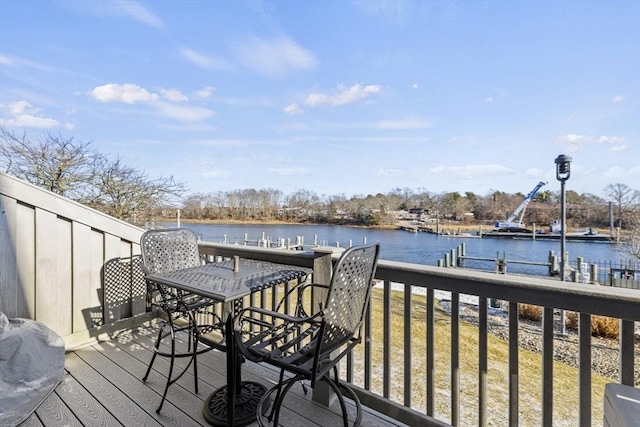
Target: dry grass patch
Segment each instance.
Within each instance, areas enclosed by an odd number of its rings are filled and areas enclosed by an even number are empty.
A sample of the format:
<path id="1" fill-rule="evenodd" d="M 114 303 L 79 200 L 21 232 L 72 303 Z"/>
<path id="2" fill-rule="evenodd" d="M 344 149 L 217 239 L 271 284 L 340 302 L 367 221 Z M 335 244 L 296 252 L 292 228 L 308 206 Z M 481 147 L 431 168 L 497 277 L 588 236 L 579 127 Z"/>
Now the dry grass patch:
<path id="1" fill-rule="evenodd" d="M 542 320 L 543 308 L 539 306 L 527 304 L 518 304 L 519 316 L 520 319 L 525 319 L 533 321 L 538 322 Z"/>
<path id="2" fill-rule="evenodd" d="M 619 319 L 602 316 L 594 315 L 591 318 L 591 335 L 607 338 L 618 339 L 619 335 L 620 323 Z M 566 324 L 569 329 L 576 330 L 578 329 L 579 321 L 579 315 L 575 312 L 566 312 Z"/>

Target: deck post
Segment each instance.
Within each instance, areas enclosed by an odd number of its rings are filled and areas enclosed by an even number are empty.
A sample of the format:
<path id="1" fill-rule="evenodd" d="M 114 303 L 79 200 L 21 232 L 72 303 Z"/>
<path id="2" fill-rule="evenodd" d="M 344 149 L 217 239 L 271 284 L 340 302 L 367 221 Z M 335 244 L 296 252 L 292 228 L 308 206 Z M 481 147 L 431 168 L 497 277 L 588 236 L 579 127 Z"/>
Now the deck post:
<path id="1" fill-rule="evenodd" d="M 341 252 L 345 249 L 334 247 L 316 247 L 312 249 L 314 253 L 313 278 L 313 283 L 329 285 L 331 280 L 333 268 L 332 254 Z M 312 398 L 313 400 L 323 405 L 328 406 L 336 399 L 336 395 L 325 382 L 319 381 L 313 389 Z M 312 300 L 312 307 L 316 307 L 318 302 L 324 301 L 326 297 L 326 291 L 318 289 L 313 291 Z"/>

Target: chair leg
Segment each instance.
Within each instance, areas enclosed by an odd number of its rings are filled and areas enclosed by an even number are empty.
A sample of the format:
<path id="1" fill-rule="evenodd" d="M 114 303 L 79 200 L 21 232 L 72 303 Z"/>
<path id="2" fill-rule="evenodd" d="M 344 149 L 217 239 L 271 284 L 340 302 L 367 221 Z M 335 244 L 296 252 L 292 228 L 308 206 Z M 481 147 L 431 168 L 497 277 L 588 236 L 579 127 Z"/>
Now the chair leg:
<path id="1" fill-rule="evenodd" d="M 276 406 L 275 404 L 279 399 L 282 391 L 282 387 L 284 376 L 284 371 L 285 370 L 281 369 L 278 383 L 276 396 L 274 400 L 274 405 L 273 405 L 269 414 L 267 418 L 270 422 L 272 421 Z"/>
<path id="2" fill-rule="evenodd" d="M 161 326 L 157 336 L 152 357 L 143 379 L 146 382 L 156 358 L 159 354 L 165 357 L 170 357 L 169 370 L 166 383 L 160 404 L 155 413 L 159 413 L 166 399 L 169 387 L 181 378 L 188 370 L 191 364 L 193 364 L 194 371 L 194 387 L 196 395 L 199 391 L 198 371 L 197 362 L 198 347 L 200 336 L 198 326 L 193 315 L 189 315 L 189 327 L 176 328 L 170 315 L 168 321 Z M 187 353 L 176 355 L 177 339 L 176 334 L 176 330 L 183 330 L 187 329 Z M 175 358 L 189 356 L 189 363 L 174 378 L 173 374 L 175 365 Z M 171 339 L 171 353 L 162 352 L 160 347 L 163 340 L 169 336 Z M 165 328 L 169 328 L 169 332 L 165 332 Z"/>
<path id="3" fill-rule="evenodd" d="M 192 324 L 190 320 L 192 330 L 189 334 L 189 339 L 191 342 L 191 337 L 193 334 L 193 349 L 192 362 L 194 366 L 194 385 L 195 393 L 198 394 L 198 381 L 197 358 L 197 352 L 199 341 L 199 333 L 197 325 L 194 319 Z"/>
<path id="4" fill-rule="evenodd" d="M 170 364 L 169 371 L 165 388 L 161 401 L 156 411 L 157 414 L 159 414 L 167 395 L 169 387 L 175 380 L 172 381 L 172 375 L 174 366 L 175 358 L 175 332 L 172 325 L 170 331 L 171 339 L 171 359 Z"/>
<path id="5" fill-rule="evenodd" d="M 333 381 L 328 374 L 321 379 L 331 387 L 338 398 L 343 415 L 343 423 L 345 427 L 348 427 L 348 416 L 346 410 L 346 406 L 344 401 L 343 394 L 340 390 L 344 390 L 345 394 L 353 400 L 356 407 L 356 418 L 352 427 L 356 427 L 360 425 L 362 418 L 362 412 L 361 403 L 356 393 L 348 386 L 342 382 L 339 378 L 337 366 L 333 366 L 333 370 L 335 379 Z"/>
<path id="6" fill-rule="evenodd" d="M 329 378 L 329 376 L 322 377 L 322 381 L 326 382 L 332 389 L 338 398 L 341 409 L 343 416 L 343 423 L 344 427 L 348 427 L 348 416 L 345 402 L 343 397 L 338 387 L 334 381 Z M 354 423 L 354 427 L 360 424 L 359 423 L 355 424 Z"/>
<path id="7" fill-rule="evenodd" d="M 143 378 L 143 382 L 147 382 L 146 381 L 149 375 L 153 365 L 156 357 L 158 353 L 160 344 L 162 340 L 163 332 L 164 328 L 166 325 L 166 323 L 161 326 L 157 336 L 152 357 L 150 361 L 147 369 L 145 374 Z"/>
<path id="8" fill-rule="evenodd" d="M 297 376 L 286 381 L 286 384 L 280 395 L 280 397 L 274 401 L 275 411 L 275 417 L 273 421 L 274 426 L 279 426 L 279 419 L 280 411 L 284 398 L 294 384 L 302 378 Z"/>

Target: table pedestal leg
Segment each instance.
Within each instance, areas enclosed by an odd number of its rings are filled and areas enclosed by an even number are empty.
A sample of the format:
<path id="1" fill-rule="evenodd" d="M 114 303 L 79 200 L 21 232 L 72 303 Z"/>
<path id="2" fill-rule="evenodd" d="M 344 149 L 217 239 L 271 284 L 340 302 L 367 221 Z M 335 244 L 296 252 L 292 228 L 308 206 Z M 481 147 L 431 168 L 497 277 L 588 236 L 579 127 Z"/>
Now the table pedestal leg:
<path id="1" fill-rule="evenodd" d="M 203 415 L 207 422 L 215 426 L 236 426 L 241 427 L 253 423 L 256 419 L 256 415 L 259 402 L 266 390 L 265 386 L 257 382 L 241 381 L 241 374 L 242 357 L 238 353 L 233 335 L 232 314 L 227 317 L 226 326 L 227 370 L 227 385 L 216 390 L 206 399 L 203 410 Z"/>

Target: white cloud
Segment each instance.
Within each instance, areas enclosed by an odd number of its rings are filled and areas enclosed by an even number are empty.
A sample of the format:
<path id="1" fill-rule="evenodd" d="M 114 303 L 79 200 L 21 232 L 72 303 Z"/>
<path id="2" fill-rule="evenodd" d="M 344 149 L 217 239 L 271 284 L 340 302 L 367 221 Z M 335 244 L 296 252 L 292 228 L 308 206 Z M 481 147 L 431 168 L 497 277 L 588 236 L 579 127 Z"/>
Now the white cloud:
<path id="1" fill-rule="evenodd" d="M 281 168 L 269 168 L 269 172 L 277 175 L 292 176 L 306 175 L 309 174 L 309 169 L 302 167 L 283 167 Z"/>
<path id="2" fill-rule="evenodd" d="M 428 120 L 419 118 L 412 118 L 414 119 L 392 120 L 385 120 L 376 122 L 374 127 L 378 129 L 385 130 L 393 130 L 416 129 L 423 129 L 431 127 L 433 125 Z"/>
<path id="3" fill-rule="evenodd" d="M 401 2 L 394 0 L 380 0 L 376 1 L 364 0 L 355 0 L 354 5 L 368 15 L 377 16 L 377 15 L 384 16 L 391 20 L 393 22 L 400 24 L 404 23 L 412 13 L 415 4 L 410 2 Z"/>
<path id="4" fill-rule="evenodd" d="M 489 98 L 486 98 L 484 102 L 486 103 L 490 103 L 494 102 L 494 99 L 491 97 L 487 97 Z"/>
<path id="5" fill-rule="evenodd" d="M 626 145 L 615 145 L 610 148 L 610 151 L 615 152 L 622 152 L 627 150 L 628 149 L 628 145 L 624 144 Z"/>
<path id="6" fill-rule="evenodd" d="M 216 139 L 205 139 L 195 140 L 191 142 L 195 145 L 205 146 L 222 147 L 228 148 L 231 147 L 243 147 L 251 145 L 256 145 L 262 143 L 262 141 L 248 140 L 225 138 L 220 138 Z"/>
<path id="7" fill-rule="evenodd" d="M 215 111 L 202 107 L 186 105 L 182 104 L 178 105 L 165 102 L 157 102 L 152 105 L 163 115 L 175 119 L 187 121 L 199 121 L 215 116 Z"/>
<path id="8" fill-rule="evenodd" d="M 617 95 L 612 98 L 612 102 L 617 103 L 619 103 L 623 101 L 624 99 L 625 98 L 621 95 Z"/>
<path id="9" fill-rule="evenodd" d="M 186 60 L 202 68 L 208 69 L 227 70 L 233 69 L 232 68 L 231 64 L 227 61 L 221 58 L 215 56 L 209 55 L 205 55 L 188 48 L 183 47 L 179 49 L 181 53 Z"/>
<path id="10" fill-rule="evenodd" d="M 308 95 L 305 100 L 304 104 L 311 106 L 322 106 L 326 105 L 331 106 L 340 106 L 359 101 L 367 98 L 373 94 L 379 93 L 382 89 L 382 85 L 369 85 L 365 86 L 360 84 L 355 84 L 348 88 L 339 84 L 333 94 L 313 93 Z"/>
<path id="11" fill-rule="evenodd" d="M 220 170 L 216 169 L 210 170 L 208 169 L 201 172 L 202 177 L 207 178 L 227 178 L 231 176 L 230 172 L 226 170 Z"/>
<path id="12" fill-rule="evenodd" d="M 399 136 L 393 135 L 395 136 L 389 136 L 381 137 L 359 136 L 346 138 L 337 140 L 352 141 L 362 142 L 369 143 L 387 143 L 400 144 L 404 143 L 411 144 L 421 144 L 428 143 L 431 138 L 422 136 L 412 137 L 407 137 Z"/>
<path id="13" fill-rule="evenodd" d="M 252 37 L 247 40 L 238 46 L 237 51 L 238 60 L 246 66 L 254 71 L 262 74 L 279 76 L 288 74 L 295 71 L 312 69 L 316 66 L 317 61 L 314 55 L 300 46 L 294 41 L 288 37 L 282 37 L 272 40 L 267 40 L 256 37 Z"/>
<path id="14" fill-rule="evenodd" d="M 45 128 L 50 128 L 57 127 L 59 123 L 57 120 L 49 118 L 42 117 L 38 117 L 28 114 L 23 114 L 11 118 L 5 119 L 0 119 L 0 124 L 4 126 L 11 127 L 22 127 Z"/>
<path id="15" fill-rule="evenodd" d="M 153 28 L 162 29 L 164 25 L 162 20 L 157 16 L 151 12 L 144 6 L 140 2 L 123 0 L 116 1 L 116 3 L 122 14 L 129 16 L 135 20 Z"/>
<path id="16" fill-rule="evenodd" d="M 303 110 L 299 107 L 297 103 L 293 103 L 283 109 L 284 112 L 288 115 L 298 115 L 303 114 Z"/>
<path id="17" fill-rule="evenodd" d="M 605 177 L 608 182 L 637 182 L 638 179 L 640 179 L 640 166 L 628 167 L 628 168 L 616 166 L 607 169 L 604 173 Z"/>
<path id="18" fill-rule="evenodd" d="M 545 172 L 537 168 L 529 168 L 525 173 L 526 176 L 535 177 L 539 177 L 543 176 L 544 173 Z"/>
<path id="19" fill-rule="evenodd" d="M 133 0 L 114 0 L 104 1 L 78 1 L 60 2 L 62 6 L 93 16 L 108 17 L 123 17 L 130 18 L 152 28 L 159 29 L 164 29 L 164 22 L 156 15 L 144 6 L 141 1 Z"/>
<path id="20" fill-rule="evenodd" d="M 581 151 L 587 144 L 616 144 L 609 149 L 612 151 L 623 151 L 626 147 L 624 137 L 608 136 L 593 137 L 576 134 L 566 134 L 557 139 L 559 143 L 566 144 L 566 151 L 569 153 L 575 153 Z"/>
<path id="21" fill-rule="evenodd" d="M 566 145 L 565 150 L 568 153 L 575 153 L 581 151 L 584 145 L 573 143 L 570 144 Z"/>
<path id="22" fill-rule="evenodd" d="M 618 144 L 624 142 L 624 138 L 620 137 L 618 137 L 600 136 L 597 141 L 598 143 L 611 144 Z"/>
<path id="23" fill-rule="evenodd" d="M 13 60 L 10 58 L 4 55 L 1 55 L 0 53 L 0 64 L 3 65 L 11 66 L 15 65 Z"/>
<path id="24" fill-rule="evenodd" d="M 586 143 L 588 142 L 588 138 L 584 136 L 576 134 L 567 134 L 559 138 L 559 142 L 564 143 L 575 144 Z"/>
<path id="25" fill-rule="evenodd" d="M 179 102 L 188 101 L 188 97 L 181 92 L 182 91 L 176 90 L 160 89 L 159 91 L 162 98 L 175 102 Z"/>
<path id="26" fill-rule="evenodd" d="M 29 60 L 24 58 L 13 56 L 10 57 L 5 55 L 0 54 L 0 65 L 8 66 L 13 67 L 20 68 L 24 67 L 27 68 L 31 68 L 42 71 L 50 71 L 54 68 Z"/>
<path id="27" fill-rule="evenodd" d="M 52 128 L 57 127 L 60 123 L 55 119 L 39 116 L 40 110 L 33 107 L 28 101 L 18 101 L 12 103 L 4 104 L 0 104 L 0 111 L 4 112 L 7 116 L 6 118 L 0 118 L 0 125 L 12 127 Z"/>
<path id="28" fill-rule="evenodd" d="M 95 88 L 88 94 L 99 101 L 108 103 L 112 102 L 130 104 L 145 104 L 153 108 L 162 115 L 170 118 L 185 121 L 200 121 L 214 116 L 215 112 L 207 108 L 183 104 L 189 98 L 180 91 L 160 89 L 160 94 L 150 92 L 142 87 L 132 84 L 106 84 Z M 168 100 L 164 102 L 161 98 Z"/>
<path id="29" fill-rule="evenodd" d="M 411 87 L 414 89 L 418 89 L 419 87 L 418 83 L 414 83 Z"/>
<path id="30" fill-rule="evenodd" d="M 381 168 L 377 170 L 376 175 L 379 176 L 390 177 L 395 176 L 399 176 L 405 174 L 405 171 L 401 169 L 385 168 Z"/>
<path id="31" fill-rule="evenodd" d="M 125 84 L 121 85 L 117 84 L 107 84 L 95 87 L 90 93 L 91 96 L 97 100 L 103 102 L 119 102 L 129 104 L 133 104 L 137 102 L 151 102 L 156 101 L 159 97 L 159 95 L 152 93 L 141 87 L 133 84 Z"/>
<path id="32" fill-rule="evenodd" d="M 198 99 L 208 99 L 212 96 L 214 91 L 215 91 L 215 88 L 211 86 L 208 86 L 204 88 L 195 92 L 195 97 Z"/>
<path id="33" fill-rule="evenodd" d="M 457 178 L 475 179 L 488 176 L 492 177 L 510 175 L 514 173 L 512 169 L 501 165 L 493 164 L 479 164 L 475 165 L 453 166 L 446 166 L 442 165 L 429 169 L 430 174 L 441 175 L 452 178 L 459 177 Z"/>

